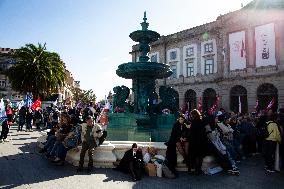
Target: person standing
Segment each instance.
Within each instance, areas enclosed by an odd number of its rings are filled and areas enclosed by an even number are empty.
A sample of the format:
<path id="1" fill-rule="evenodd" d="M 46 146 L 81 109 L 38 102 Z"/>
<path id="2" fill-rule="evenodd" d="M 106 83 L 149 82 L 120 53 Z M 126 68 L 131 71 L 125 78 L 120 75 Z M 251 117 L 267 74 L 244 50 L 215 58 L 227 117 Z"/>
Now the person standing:
<path id="1" fill-rule="evenodd" d="M 281 142 L 281 137 L 279 129 L 277 123 L 275 122 L 276 118 L 275 114 L 271 111 L 273 110 L 269 110 L 268 115 L 267 128 L 269 135 L 265 140 L 264 143 L 264 149 L 265 165 L 265 169 L 266 171 L 271 173 L 275 172 L 274 167 L 275 157 L 276 145 Z"/>
<path id="2" fill-rule="evenodd" d="M 13 111 L 12 110 L 11 104 L 8 100 L 8 103 L 6 107 L 6 113 L 8 121 L 9 126 L 11 124 L 12 124 Z"/>
<path id="3" fill-rule="evenodd" d="M 26 108 L 23 106 L 22 106 L 19 111 L 19 121 L 18 130 L 16 131 L 22 131 L 23 125 L 25 124 L 26 116 Z"/>
<path id="4" fill-rule="evenodd" d="M 176 150 L 177 148 L 179 152 L 183 157 L 183 161 L 187 166 L 188 164 L 188 156 L 189 152 L 188 151 L 189 147 L 188 138 L 190 130 L 190 128 L 189 130 L 190 125 L 186 120 L 183 114 L 179 114 L 177 121 L 174 123 L 169 140 L 165 144 L 167 147 L 166 154 L 166 158 L 168 162 L 168 166 L 171 171 L 176 174 L 177 173 L 175 169 L 175 168 L 177 164 L 177 155 Z"/>
<path id="5" fill-rule="evenodd" d="M 91 116 L 87 116 L 86 119 L 86 123 L 81 124 L 82 128 L 81 138 L 82 142 L 82 146 L 80 154 L 79 168 L 78 166 L 77 172 L 79 172 L 83 170 L 84 160 L 85 154 L 88 150 L 89 161 L 88 163 L 88 167 L 87 171 L 90 172 L 92 171 L 93 167 L 93 160 L 92 153 L 94 148 L 98 146 L 99 142 L 98 140 L 102 135 L 102 131 L 101 127 L 97 124 L 94 125 L 93 119 Z"/>
<path id="6" fill-rule="evenodd" d="M 32 109 L 29 107 L 26 114 L 26 133 L 28 131 L 32 131 L 32 122 L 33 116 Z"/>
<path id="7" fill-rule="evenodd" d="M 193 174 L 197 175 L 201 174 L 201 168 L 203 157 L 204 157 L 208 147 L 207 146 L 207 139 L 205 127 L 205 124 L 199 111 L 195 109 L 190 112 L 191 120 L 190 134 L 188 139 L 189 145 L 189 170 L 188 168 L 189 173 L 193 173 Z"/>
<path id="8" fill-rule="evenodd" d="M 9 140 L 7 140 L 7 138 L 9 131 L 10 126 L 9 125 L 7 119 L 5 119 L 2 123 L 2 129 L 0 137 L 0 143 L 3 142 L 9 142 Z"/>
<path id="9" fill-rule="evenodd" d="M 280 128 L 281 134 L 281 143 L 279 147 L 279 151 L 282 163 L 281 161 L 281 165 L 283 170 L 284 168 L 284 108 L 280 108 L 279 111 L 278 119 L 278 123 Z"/>

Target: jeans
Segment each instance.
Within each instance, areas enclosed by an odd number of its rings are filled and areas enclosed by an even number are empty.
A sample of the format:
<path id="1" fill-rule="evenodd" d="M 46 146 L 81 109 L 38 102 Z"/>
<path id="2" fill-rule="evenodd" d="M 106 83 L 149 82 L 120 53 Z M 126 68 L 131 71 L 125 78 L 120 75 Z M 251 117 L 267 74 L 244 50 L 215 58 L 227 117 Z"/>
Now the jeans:
<path id="1" fill-rule="evenodd" d="M 44 147 L 45 151 L 46 149 L 49 154 L 51 152 L 54 145 L 56 141 L 56 136 L 54 135 L 50 135 L 49 137 L 48 135 L 47 141 Z"/>
<path id="2" fill-rule="evenodd" d="M 26 128 L 27 130 L 32 129 L 32 125 L 31 120 L 26 120 Z"/>
<path id="3" fill-rule="evenodd" d="M 64 161 L 66 157 L 67 152 L 69 149 L 70 148 L 66 148 L 63 144 L 64 143 L 60 143 L 57 147 L 56 157 L 60 158 L 60 160 Z"/>
<path id="4" fill-rule="evenodd" d="M 266 165 L 268 169 L 273 170 L 274 170 L 275 156 L 276 147 L 277 143 L 276 141 L 265 140 L 264 143 L 264 149 L 265 165 Z"/>
<path id="5" fill-rule="evenodd" d="M 19 120 L 18 131 L 22 131 L 23 125 L 25 124 L 25 120 L 23 118 L 19 118 Z"/>

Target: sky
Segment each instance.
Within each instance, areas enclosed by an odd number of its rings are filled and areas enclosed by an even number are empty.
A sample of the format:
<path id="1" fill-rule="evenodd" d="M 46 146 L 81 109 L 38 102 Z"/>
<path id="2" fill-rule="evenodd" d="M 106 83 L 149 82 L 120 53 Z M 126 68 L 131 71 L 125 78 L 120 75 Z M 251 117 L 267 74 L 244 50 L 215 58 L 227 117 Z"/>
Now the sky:
<path id="1" fill-rule="evenodd" d="M 140 24 L 143 20 L 143 12 L 146 11 L 149 24 L 149 29 L 156 31 L 162 35 L 168 35 L 174 33 L 213 21 L 220 15 L 224 14 L 237 10 L 241 8 L 241 4 L 245 5 L 252 0 L 248 0 L 150 0 L 55 0 L 0 0 L 0 15 L 1 19 L 0 32 L 0 47 L 5 48 L 19 48 L 28 43 L 47 43 L 47 51 L 57 52 L 65 63 L 67 68 L 72 74 L 75 80 L 80 81 L 81 88 L 86 90 L 92 89 L 96 95 L 98 100 L 104 99 L 108 93 L 114 86 L 121 85 L 125 85 L 131 88 L 131 81 L 118 77 L 115 72 L 119 64 L 131 61 L 131 57 L 129 53 L 134 42 L 128 37 L 130 33 L 141 28 Z"/>

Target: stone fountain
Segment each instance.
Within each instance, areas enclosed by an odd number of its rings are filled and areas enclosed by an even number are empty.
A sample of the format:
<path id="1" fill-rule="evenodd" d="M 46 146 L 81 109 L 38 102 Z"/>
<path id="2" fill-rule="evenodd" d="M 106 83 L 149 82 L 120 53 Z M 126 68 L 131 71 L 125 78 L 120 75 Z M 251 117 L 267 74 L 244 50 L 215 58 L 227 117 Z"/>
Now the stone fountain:
<path id="1" fill-rule="evenodd" d="M 158 154 L 166 156 L 166 147 L 163 143 L 168 140 L 175 118 L 174 112 L 177 112 L 177 97 L 172 88 L 168 87 L 163 87 L 159 88 L 160 104 L 154 103 L 157 99 L 157 95 L 155 91 L 155 80 L 169 77 L 172 73 L 168 65 L 155 62 L 148 62 L 149 58 L 147 55 L 150 49 L 149 43 L 153 42 L 159 39 L 160 35 L 154 31 L 148 30 L 148 24 L 145 12 L 142 24 L 142 29 L 131 33 L 130 38 L 139 43 L 139 50 L 141 54 L 138 62 L 130 62 L 119 65 L 117 71 L 117 75 L 124 78 L 133 80 L 133 87 L 134 99 L 133 106 L 126 102 L 131 90 L 124 86 L 120 86 L 114 87 L 113 106 L 114 111 L 109 114 L 109 124 L 107 129 L 108 133 L 107 140 L 103 144 L 96 148 L 93 154 L 94 163 L 94 167 L 112 168 L 120 161 L 124 154 L 131 146 L 134 140 L 139 146 L 145 149 L 150 145 L 156 148 Z M 68 151 L 66 159 L 69 163 L 78 166 L 80 155 L 81 146 Z M 178 153 L 178 165 L 177 170 L 187 170 L 182 162 L 182 156 Z M 43 148 L 42 142 L 45 142 L 47 134 L 43 131 L 41 136 L 38 140 L 38 147 Z M 170 109 L 173 114 L 162 114 L 160 109 Z M 84 165 L 87 166 L 87 160 Z"/>
<path id="2" fill-rule="evenodd" d="M 129 94 L 130 90 L 124 86 L 114 88 L 113 108 L 117 108 L 119 107 L 126 110 L 125 113 L 113 113 L 109 114 L 109 140 L 127 140 L 148 141 L 152 139 L 156 141 L 161 140 L 167 140 L 160 137 L 156 137 L 155 133 L 159 132 L 159 122 L 163 122 L 162 124 L 164 128 L 167 127 L 171 128 L 174 121 L 174 116 L 169 114 L 165 120 L 161 121 L 161 115 L 159 116 L 159 112 L 155 111 L 159 106 L 157 103 L 157 94 L 155 91 L 155 80 L 166 78 L 172 75 L 172 72 L 169 66 L 163 63 L 153 62 L 149 61 L 148 54 L 150 50 L 150 43 L 157 41 L 160 37 L 160 34 L 154 31 L 148 29 L 149 23 L 147 23 L 146 12 L 144 12 L 143 22 L 141 23 L 142 29 L 132 32 L 129 36 L 132 40 L 139 43 L 139 48 L 140 56 L 138 62 L 130 62 L 119 65 L 116 74 L 120 77 L 127 79 L 132 79 L 132 89 L 134 96 L 134 101 L 132 105 L 127 105 L 125 101 Z M 168 135 L 170 130 L 171 129 L 167 128 L 166 134 Z M 130 108 L 134 112 L 128 111 Z"/>

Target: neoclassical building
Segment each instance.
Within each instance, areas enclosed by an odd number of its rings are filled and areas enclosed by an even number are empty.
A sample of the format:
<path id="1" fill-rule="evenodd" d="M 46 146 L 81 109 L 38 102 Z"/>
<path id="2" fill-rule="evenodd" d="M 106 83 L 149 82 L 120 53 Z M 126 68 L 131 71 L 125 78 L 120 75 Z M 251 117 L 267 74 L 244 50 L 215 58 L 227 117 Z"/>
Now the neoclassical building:
<path id="1" fill-rule="evenodd" d="M 199 101 L 202 102 L 203 110 L 208 110 L 219 98 L 218 106 L 229 110 L 238 112 L 240 103 L 242 113 L 254 111 L 257 99 L 259 103 L 258 109 L 265 109 L 274 97 L 276 102 L 273 107 L 275 110 L 280 107 L 284 107 L 284 0 L 255 0 L 250 3 L 241 9 L 218 17 L 216 21 L 182 31 L 162 37 L 151 45 L 151 50 L 149 54 L 151 61 L 166 63 L 170 65 L 173 72 L 172 77 L 161 80 L 157 80 L 157 89 L 161 86 L 168 86 L 172 87 L 176 90 L 180 107 L 187 105 L 190 109 L 196 108 Z M 133 61 L 136 61 L 139 56 L 137 45 L 134 45 L 131 53 Z"/>

